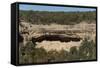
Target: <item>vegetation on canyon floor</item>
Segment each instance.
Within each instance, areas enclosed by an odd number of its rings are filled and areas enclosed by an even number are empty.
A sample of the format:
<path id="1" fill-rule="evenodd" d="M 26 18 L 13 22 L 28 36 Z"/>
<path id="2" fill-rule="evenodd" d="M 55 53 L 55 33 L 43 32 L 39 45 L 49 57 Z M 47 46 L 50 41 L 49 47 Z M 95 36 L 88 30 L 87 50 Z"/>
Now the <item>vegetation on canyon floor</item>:
<path id="1" fill-rule="evenodd" d="M 41 63 L 56 62 L 71 61 L 78 61 L 82 60 L 80 61 L 85 60 L 92 60 L 96 59 L 96 46 L 95 42 L 92 42 L 94 41 L 87 38 L 85 38 L 81 44 L 81 45 L 78 50 L 76 46 L 75 48 L 75 46 L 71 48 L 69 52 L 64 50 L 59 51 L 59 52 L 55 50 L 52 50 L 47 52 L 45 49 L 41 48 L 35 48 L 36 44 L 35 46 L 32 42 L 28 42 L 26 46 L 24 46 L 20 47 L 19 52 L 19 62 L 20 64 L 31 63 Z"/>

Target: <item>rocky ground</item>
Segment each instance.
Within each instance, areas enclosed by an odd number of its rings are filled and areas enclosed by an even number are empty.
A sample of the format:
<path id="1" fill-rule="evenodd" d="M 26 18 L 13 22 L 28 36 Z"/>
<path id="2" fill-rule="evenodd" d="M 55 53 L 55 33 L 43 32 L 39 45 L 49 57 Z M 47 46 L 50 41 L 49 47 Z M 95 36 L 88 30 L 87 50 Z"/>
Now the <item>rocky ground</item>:
<path id="1" fill-rule="evenodd" d="M 23 37 L 23 41 L 24 47 L 29 40 L 30 42 L 33 37 L 35 38 L 40 37 L 40 36 L 46 34 L 44 35 L 53 34 L 51 35 L 55 34 L 66 35 L 70 37 L 79 37 L 83 39 L 81 40 L 76 42 L 74 41 L 67 42 L 53 41 L 48 41 L 44 40 L 41 42 L 36 42 L 36 48 L 41 48 L 41 47 L 45 49 L 47 51 L 53 50 L 57 50 L 58 51 L 63 49 L 69 51 L 71 47 L 76 46 L 78 48 L 80 45 L 82 41 L 85 37 L 89 37 L 93 40 L 95 41 L 96 31 L 96 24 L 92 23 L 93 24 L 89 24 L 85 22 L 81 22 L 80 24 L 72 25 L 61 25 L 57 24 L 45 25 L 39 24 L 41 25 L 32 24 L 24 22 L 20 22 L 19 25 L 19 34 Z"/>

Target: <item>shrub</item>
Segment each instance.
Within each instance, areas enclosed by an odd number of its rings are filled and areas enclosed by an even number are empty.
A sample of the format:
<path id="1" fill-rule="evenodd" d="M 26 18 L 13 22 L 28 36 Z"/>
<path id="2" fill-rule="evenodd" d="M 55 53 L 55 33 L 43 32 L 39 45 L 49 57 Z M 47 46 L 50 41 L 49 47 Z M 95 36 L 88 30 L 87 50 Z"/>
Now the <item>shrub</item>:
<path id="1" fill-rule="evenodd" d="M 71 47 L 69 54 L 69 56 L 68 60 L 71 61 L 75 60 L 79 60 L 79 51 L 78 51 L 76 46 L 72 47 Z"/>
<path id="2" fill-rule="evenodd" d="M 21 64 L 26 63 L 32 63 L 32 59 L 31 54 L 33 52 L 34 48 L 34 46 L 32 42 L 29 42 L 25 45 L 27 46 L 20 46 L 19 51 L 19 63 L 23 63 Z"/>
<path id="3" fill-rule="evenodd" d="M 47 62 L 47 52 L 42 48 L 35 48 L 31 54 L 32 59 L 33 63 L 42 63 Z"/>
<path id="4" fill-rule="evenodd" d="M 85 38 L 82 43 L 79 49 L 79 53 L 81 61 L 82 60 L 89 60 L 96 59 L 96 46 L 94 42 L 92 42 L 94 41 L 87 38 Z"/>

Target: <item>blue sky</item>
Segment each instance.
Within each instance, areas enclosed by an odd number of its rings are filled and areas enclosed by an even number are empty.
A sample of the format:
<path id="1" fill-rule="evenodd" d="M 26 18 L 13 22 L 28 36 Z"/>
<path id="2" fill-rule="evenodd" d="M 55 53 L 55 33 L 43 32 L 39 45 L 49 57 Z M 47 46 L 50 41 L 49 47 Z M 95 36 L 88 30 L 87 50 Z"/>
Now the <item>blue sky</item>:
<path id="1" fill-rule="evenodd" d="M 74 12 L 81 11 L 79 12 L 92 11 L 96 11 L 96 9 L 94 8 L 80 8 L 76 7 L 78 8 L 74 7 L 66 7 L 54 6 L 50 6 L 36 5 L 31 5 L 23 4 L 19 4 L 19 9 L 22 10 L 28 10 L 41 11 L 57 11 L 70 12 Z"/>

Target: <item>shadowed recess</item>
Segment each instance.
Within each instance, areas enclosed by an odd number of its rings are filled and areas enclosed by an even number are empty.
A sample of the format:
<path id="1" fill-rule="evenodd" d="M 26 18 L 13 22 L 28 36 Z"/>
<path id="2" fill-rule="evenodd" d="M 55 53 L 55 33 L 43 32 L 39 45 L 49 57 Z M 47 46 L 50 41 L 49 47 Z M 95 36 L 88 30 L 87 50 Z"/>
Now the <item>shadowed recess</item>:
<path id="1" fill-rule="evenodd" d="M 50 41 L 55 41 L 68 42 L 73 41 L 77 42 L 81 40 L 81 38 L 77 37 L 79 38 L 75 37 L 71 37 L 62 35 L 42 35 L 42 36 L 35 38 L 33 36 L 32 41 L 33 43 L 38 42 L 42 42 L 43 40 Z"/>

